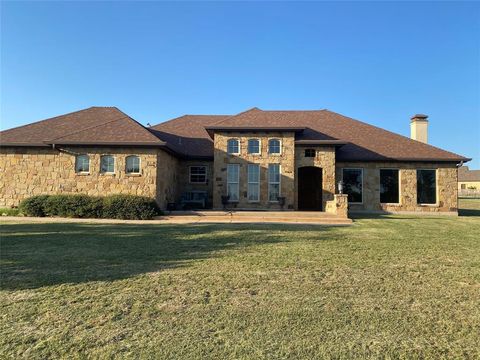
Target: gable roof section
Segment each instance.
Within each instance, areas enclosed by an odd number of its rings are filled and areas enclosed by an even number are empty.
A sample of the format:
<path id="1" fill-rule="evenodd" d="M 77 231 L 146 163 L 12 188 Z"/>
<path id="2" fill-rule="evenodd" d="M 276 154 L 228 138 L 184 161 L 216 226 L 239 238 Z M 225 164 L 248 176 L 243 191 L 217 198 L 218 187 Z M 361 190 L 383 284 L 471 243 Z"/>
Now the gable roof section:
<path id="1" fill-rule="evenodd" d="M 480 182 L 480 170 L 470 170 L 468 166 L 463 166 L 458 169 L 458 181 L 461 182 Z"/>
<path id="2" fill-rule="evenodd" d="M 165 143 L 152 134 L 148 129 L 115 107 L 92 107 L 86 109 L 48 119 L 0 132 L 0 142 L 2 146 L 47 146 L 52 144 L 69 145 L 133 145 L 156 146 L 166 145 Z"/>
<path id="3" fill-rule="evenodd" d="M 166 142 L 168 147 L 177 153 L 185 157 L 202 158 L 209 158 L 213 157 L 213 142 L 205 128 L 228 118 L 231 115 L 186 115 L 164 122 L 154 126 L 150 129 L 158 138 Z"/>
<path id="4" fill-rule="evenodd" d="M 457 162 L 470 160 L 462 156 L 411 139 L 328 110 L 298 111 L 265 111 L 254 108 L 237 115 L 229 117 L 215 124 L 212 128 L 224 129 L 241 127 L 245 128 L 268 127 L 273 129 L 283 127 L 305 127 L 305 130 L 297 135 L 296 140 L 300 143 L 314 142 L 318 140 L 337 140 L 348 143 L 337 149 L 337 161 L 444 161 Z"/>

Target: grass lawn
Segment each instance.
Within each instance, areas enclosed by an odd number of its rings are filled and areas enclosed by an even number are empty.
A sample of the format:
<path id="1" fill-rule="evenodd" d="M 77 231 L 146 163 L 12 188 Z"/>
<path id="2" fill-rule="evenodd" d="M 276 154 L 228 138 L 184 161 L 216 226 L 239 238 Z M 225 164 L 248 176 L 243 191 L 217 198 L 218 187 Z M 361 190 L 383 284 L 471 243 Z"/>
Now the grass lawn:
<path id="1" fill-rule="evenodd" d="M 433 217 L 391 216 L 356 219 L 352 227 L 335 227 L 259 225 L 119 225 L 3 223 L 1 227 L 0 358 L 157 358 L 239 359 L 306 358 L 479 358 L 480 352 L 480 200 L 469 200 L 461 217 Z"/>

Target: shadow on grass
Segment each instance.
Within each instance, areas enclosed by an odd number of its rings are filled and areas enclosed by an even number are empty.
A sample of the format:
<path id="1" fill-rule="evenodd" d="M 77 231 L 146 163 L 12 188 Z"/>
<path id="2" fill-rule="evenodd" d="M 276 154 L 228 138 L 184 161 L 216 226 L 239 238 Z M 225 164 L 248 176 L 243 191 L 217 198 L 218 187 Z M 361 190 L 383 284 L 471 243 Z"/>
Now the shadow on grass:
<path id="1" fill-rule="evenodd" d="M 480 216 L 480 209 L 459 209 L 459 216 L 465 216 L 467 217 L 472 216 L 472 217 L 476 216 Z"/>
<path id="2" fill-rule="evenodd" d="M 121 279 L 144 273 L 184 266 L 195 260 L 219 255 L 216 251 L 290 241 L 289 233 L 300 230 L 298 227 L 258 225 L 188 225 L 122 225 L 72 224 L 2 224 L 0 228 L 1 240 L 1 289 L 26 289 L 58 284 Z M 328 227 L 316 228 L 314 232 L 325 231 Z M 311 230 L 308 226 L 302 230 Z"/>

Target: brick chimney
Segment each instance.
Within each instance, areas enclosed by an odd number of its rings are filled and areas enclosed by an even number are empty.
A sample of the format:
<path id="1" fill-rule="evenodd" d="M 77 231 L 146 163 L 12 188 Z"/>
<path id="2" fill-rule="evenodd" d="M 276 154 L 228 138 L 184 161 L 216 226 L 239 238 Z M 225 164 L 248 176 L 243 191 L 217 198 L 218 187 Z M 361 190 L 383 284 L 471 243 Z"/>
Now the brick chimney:
<path id="1" fill-rule="evenodd" d="M 423 114 L 417 114 L 411 117 L 410 129 L 411 131 L 411 139 L 419 141 L 424 143 L 428 143 L 428 116 Z"/>

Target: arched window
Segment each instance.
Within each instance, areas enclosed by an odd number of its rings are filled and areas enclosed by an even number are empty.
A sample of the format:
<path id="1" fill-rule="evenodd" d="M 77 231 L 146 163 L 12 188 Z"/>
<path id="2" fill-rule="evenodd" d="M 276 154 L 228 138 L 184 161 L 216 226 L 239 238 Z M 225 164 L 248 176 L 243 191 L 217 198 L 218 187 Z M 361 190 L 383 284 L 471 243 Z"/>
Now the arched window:
<path id="1" fill-rule="evenodd" d="M 269 154 L 280 154 L 281 152 L 281 143 L 279 139 L 270 139 L 268 144 Z"/>
<path id="2" fill-rule="evenodd" d="M 227 142 L 227 153 L 230 154 L 239 154 L 239 140 L 237 139 L 229 139 Z"/>
<path id="3" fill-rule="evenodd" d="M 89 158 L 89 156 L 85 154 L 81 154 L 83 155 L 78 155 L 76 156 L 75 165 L 75 171 L 78 173 L 89 173 L 90 169 L 89 168 L 90 163 Z"/>
<path id="4" fill-rule="evenodd" d="M 126 158 L 126 173 L 129 174 L 139 174 L 140 172 L 140 157 L 139 157 L 135 155 L 131 155 Z"/>
<path id="5" fill-rule="evenodd" d="M 113 156 L 111 155 L 103 155 L 102 157 L 101 155 L 100 167 L 100 171 L 103 173 L 114 173 L 115 171 L 115 160 Z"/>
<path id="6" fill-rule="evenodd" d="M 248 154 L 260 154 L 260 140 L 258 139 L 249 139 L 248 142 L 247 150 Z"/>

